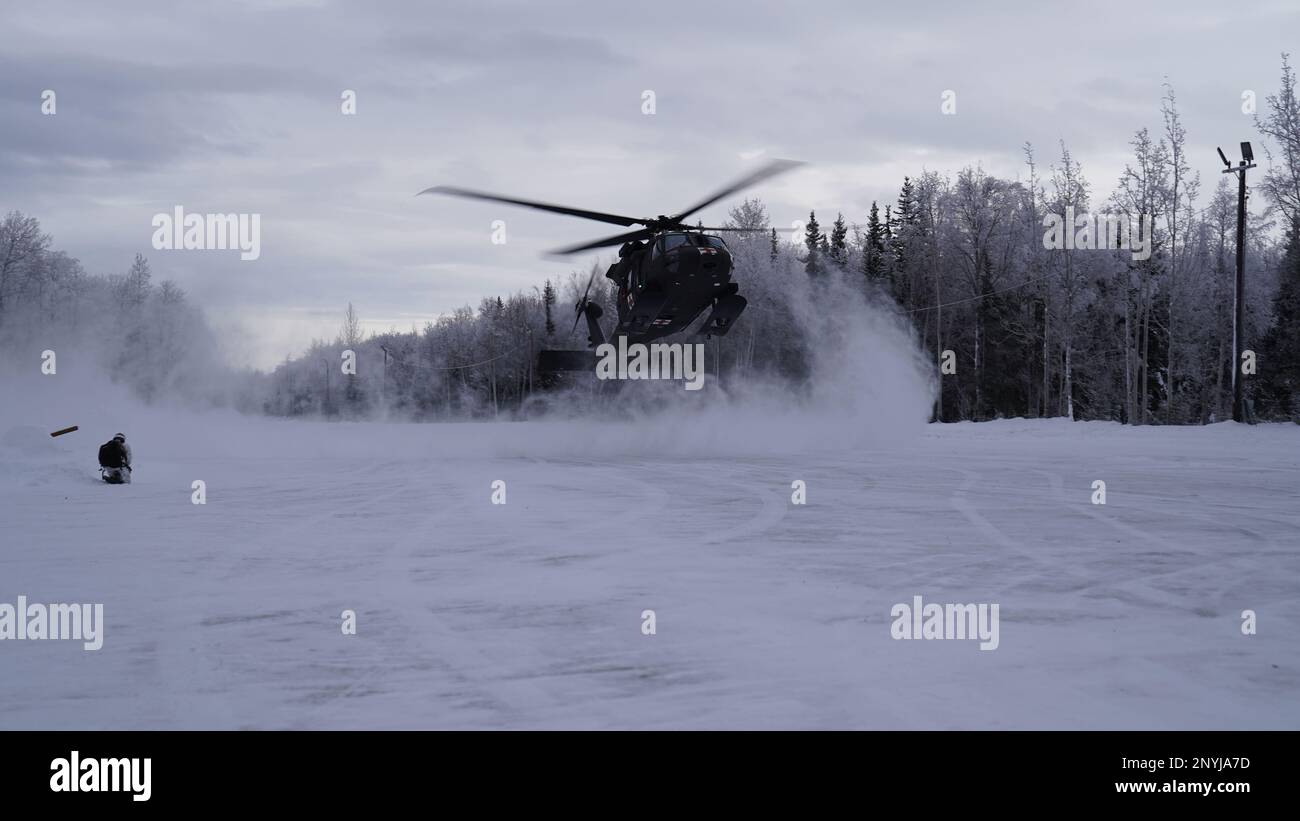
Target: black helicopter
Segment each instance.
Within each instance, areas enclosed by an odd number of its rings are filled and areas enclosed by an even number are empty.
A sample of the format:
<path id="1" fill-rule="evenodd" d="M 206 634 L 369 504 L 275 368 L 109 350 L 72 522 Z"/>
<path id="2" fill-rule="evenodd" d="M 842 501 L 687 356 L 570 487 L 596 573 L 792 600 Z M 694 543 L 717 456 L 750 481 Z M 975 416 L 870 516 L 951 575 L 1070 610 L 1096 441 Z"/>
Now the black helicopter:
<path id="1" fill-rule="evenodd" d="M 709 307 L 713 310 L 698 332 L 706 336 L 725 335 L 748 304 L 738 292 L 739 286 L 732 279 L 732 257 L 723 239 L 715 234 L 726 232 L 748 232 L 752 229 L 689 226 L 685 219 L 720 200 L 802 164 L 792 160 L 774 160 L 716 191 L 691 207 L 670 216 L 639 218 L 586 210 L 448 186 L 437 186 L 421 191 L 510 204 L 624 226 L 644 226 L 635 230 L 551 252 L 562 255 L 619 245 L 618 259 L 605 273 L 618 287 L 618 322 L 611 336 L 626 336 L 629 343 L 648 341 L 687 329 Z M 575 329 L 580 318 L 587 317 L 589 347 L 594 348 L 607 341 L 598 322 L 604 311 L 589 299 L 595 271 L 575 309 Z M 587 369 L 591 358 L 583 354 L 565 359 L 562 351 L 543 352 L 545 368 L 548 353 L 552 369 Z"/>

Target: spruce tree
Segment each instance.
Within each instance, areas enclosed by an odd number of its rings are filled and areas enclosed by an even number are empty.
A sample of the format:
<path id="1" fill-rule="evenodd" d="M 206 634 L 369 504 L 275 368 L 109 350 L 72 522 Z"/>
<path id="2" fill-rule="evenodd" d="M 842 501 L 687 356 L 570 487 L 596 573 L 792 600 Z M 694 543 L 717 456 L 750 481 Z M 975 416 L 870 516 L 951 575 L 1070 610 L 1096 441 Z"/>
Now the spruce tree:
<path id="1" fill-rule="evenodd" d="M 545 315 L 545 332 L 548 337 L 553 336 L 556 329 L 553 317 L 553 308 L 556 302 L 556 292 L 554 287 L 548 278 L 545 282 L 543 293 L 543 303 Z"/>
<path id="2" fill-rule="evenodd" d="M 819 257 L 820 251 L 819 247 L 822 237 L 820 226 L 815 217 L 815 212 L 810 211 L 809 221 L 805 233 L 805 244 L 808 254 L 805 264 L 806 273 L 811 276 L 819 275 L 822 271 Z"/>
<path id="3" fill-rule="evenodd" d="M 870 280 L 878 280 L 884 274 L 884 265 L 883 258 L 885 230 L 881 222 L 877 203 L 873 201 L 870 210 L 863 252 L 863 273 Z"/>
<path id="4" fill-rule="evenodd" d="M 779 244 L 778 235 L 776 229 L 772 228 L 770 232 L 770 258 L 773 262 L 777 259 L 779 248 Z"/>
<path id="5" fill-rule="evenodd" d="M 841 212 L 833 225 L 829 243 L 829 255 L 834 263 L 842 268 L 847 265 L 848 256 L 847 247 L 847 239 L 848 229 Z"/>
<path id="6" fill-rule="evenodd" d="M 915 237 L 919 220 L 914 188 L 909 177 L 905 177 L 899 196 L 897 206 L 892 215 L 892 247 L 893 265 L 891 275 L 894 297 L 905 306 L 910 298 L 910 245 Z"/>
<path id="7" fill-rule="evenodd" d="M 903 271 L 906 267 L 906 242 L 911 227 L 916 223 L 916 208 L 914 196 L 914 189 L 909 177 L 905 177 L 899 196 L 897 206 L 892 215 L 891 222 L 893 245 L 893 251 L 895 258 L 896 270 Z"/>

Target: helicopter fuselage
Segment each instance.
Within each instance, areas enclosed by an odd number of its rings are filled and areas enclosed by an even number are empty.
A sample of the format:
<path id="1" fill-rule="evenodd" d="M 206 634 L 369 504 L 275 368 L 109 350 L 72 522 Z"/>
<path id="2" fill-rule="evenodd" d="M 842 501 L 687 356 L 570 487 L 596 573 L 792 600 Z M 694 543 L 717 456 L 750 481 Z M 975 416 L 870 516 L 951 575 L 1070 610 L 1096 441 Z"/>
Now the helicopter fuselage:
<path id="1" fill-rule="evenodd" d="M 618 323 L 613 334 L 627 336 L 632 341 L 647 341 L 686 330 L 706 308 L 716 307 L 720 299 L 736 294 L 738 287 L 732 280 L 732 258 L 727 246 L 719 237 L 692 232 L 666 232 L 653 237 L 648 244 L 630 243 L 620 250 L 620 259 L 608 269 L 606 276 L 618 285 Z"/>

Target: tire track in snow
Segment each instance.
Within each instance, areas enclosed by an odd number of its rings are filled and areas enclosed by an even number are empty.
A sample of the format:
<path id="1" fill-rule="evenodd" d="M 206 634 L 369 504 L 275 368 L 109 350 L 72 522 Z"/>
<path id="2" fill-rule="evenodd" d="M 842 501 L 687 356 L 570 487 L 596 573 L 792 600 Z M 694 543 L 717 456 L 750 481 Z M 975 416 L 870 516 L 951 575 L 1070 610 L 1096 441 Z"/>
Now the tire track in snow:
<path id="1" fill-rule="evenodd" d="M 1175 569 L 1127 576 L 1121 581 L 1110 583 L 1112 587 L 1137 593 L 1136 588 L 1151 601 L 1186 609 L 1205 605 L 1202 601 L 1188 599 L 1186 595 L 1179 595 L 1151 586 L 1150 581 L 1191 573 L 1213 567 L 1225 566 L 1237 572 L 1243 567 L 1243 560 L 1252 556 L 1230 555 L 1195 562 Z M 1121 520 L 1115 515 L 1098 510 L 1099 505 L 1071 503 L 1066 496 L 1063 476 L 1050 471 L 1036 469 L 1035 473 L 1046 478 L 1056 501 L 1072 512 L 1098 522 L 1128 537 L 1150 543 L 1173 555 L 1189 552 L 1181 545 Z M 1170 515 L 1204 522 L 1217 527 L 1223 527 L 1222 521 L 1181 508 Z M 1251 535 L 1255 541 L 1271 545 L 1274 541 L 1258 531 L 1235 524 L 1233 528 Z M 1222 607 L 1223 592 L 1219 591 L 1215 604 Z M 1257 561 L 1244 565 L 1253 568 L 1257 567 Z M 1091 588 L 1108 583 L 1101 580 Z"/>

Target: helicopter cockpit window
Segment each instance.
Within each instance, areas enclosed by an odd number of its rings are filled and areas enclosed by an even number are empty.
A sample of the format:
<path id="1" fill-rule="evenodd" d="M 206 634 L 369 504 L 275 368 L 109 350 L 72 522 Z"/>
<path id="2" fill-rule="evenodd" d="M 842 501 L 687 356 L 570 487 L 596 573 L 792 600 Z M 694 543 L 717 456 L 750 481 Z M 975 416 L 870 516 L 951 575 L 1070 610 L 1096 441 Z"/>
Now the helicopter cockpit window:
<path id="1" fill-rule="evenodd" d="M 720 237 L 708 235 L 693 235 L 694 244 L 700 247 L 707 247 L 721 250 L 727 248 Z"/>
<path id="2" fill-rule="evenodd" d="M 661 239 L 662 251 L 666 252 L 682 245 L 687 244 L 688 240 L 688 235 L 679 233 L 667 234 Z"/>

